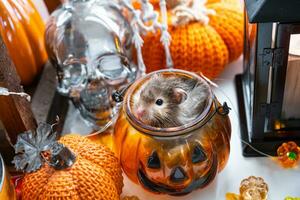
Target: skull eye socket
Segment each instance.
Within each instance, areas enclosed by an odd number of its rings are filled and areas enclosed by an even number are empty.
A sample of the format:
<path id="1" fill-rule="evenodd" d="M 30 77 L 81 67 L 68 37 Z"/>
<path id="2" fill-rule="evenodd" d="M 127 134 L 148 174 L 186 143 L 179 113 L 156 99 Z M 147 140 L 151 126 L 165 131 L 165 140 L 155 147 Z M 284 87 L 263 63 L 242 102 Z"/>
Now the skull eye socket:
<path id="1" fill-rule="evenodd" d="M 80 63 L 70 63 L 72 64 L 65 65 L 63 70 L 64 74 L 64 81 L 68 84 L 72 86 L 75 85 L 79 85 L 83 83 L 86 77 L 86 72 L 85 65 L 84 65 Z"/>
<path id="2" fill-rule="evenodd" d="M 163 104 L 163 100 L 161 99 L 157 99 L 155 103 L 157 104 L 155 105 L 161 106 Z"/>

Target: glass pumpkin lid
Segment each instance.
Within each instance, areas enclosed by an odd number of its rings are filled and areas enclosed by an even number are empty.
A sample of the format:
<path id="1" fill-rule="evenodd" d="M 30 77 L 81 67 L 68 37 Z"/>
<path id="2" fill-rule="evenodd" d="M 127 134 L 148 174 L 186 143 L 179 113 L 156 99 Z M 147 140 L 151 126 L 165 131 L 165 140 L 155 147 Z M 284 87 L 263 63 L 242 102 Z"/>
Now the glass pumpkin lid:
<path id="1" fill-rule="evenodd" d="M 208 83 L 205 79 L 201 77 L 196 74 L 186 71 L 177 69 L 168 69 L 164 70 L 161 70 L 150 73 L 143 77 L 139 79 L 132 85 L 131 85 L 126 94 L 125 97 L 123 108 L 125 112 L 126 117 L 129 122 L 134 128 L 143 133 L 153 136 L 165 137 L 182 135 L 200 127 L 204 125 L 209 119 L 208 115 L 210 114 L 213 109 L 214 97 L 213 93 Z M 205 87 L 209 88 L 205 94 L 207 98 L 205 102 L 204 108 L 200 114 L 196 117 L 190 121 L 190 122 L 180 126 L 163 128 L 148 125 L 144 123 L 135 116 L 133 111 L 133 107 L 136 102 L 136 97 L 144 86 L 154 75 L 159 75 L 165 77 L 175 77 L 182 78 L 186 80 L 198 80 L 196 81 L 204 85 Z"/>

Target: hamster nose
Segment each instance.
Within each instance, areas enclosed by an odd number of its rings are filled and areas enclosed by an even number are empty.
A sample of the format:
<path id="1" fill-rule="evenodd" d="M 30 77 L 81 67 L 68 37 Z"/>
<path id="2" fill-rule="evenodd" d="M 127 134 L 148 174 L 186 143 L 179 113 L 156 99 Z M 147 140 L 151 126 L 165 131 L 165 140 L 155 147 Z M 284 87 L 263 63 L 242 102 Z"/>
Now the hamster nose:
<path id="1" fill-rule="evenodd" d="M 138 108 L 136 112 L 138 118 L 141 119 L 145 113 L 145 110 L 141 108 Z"/>

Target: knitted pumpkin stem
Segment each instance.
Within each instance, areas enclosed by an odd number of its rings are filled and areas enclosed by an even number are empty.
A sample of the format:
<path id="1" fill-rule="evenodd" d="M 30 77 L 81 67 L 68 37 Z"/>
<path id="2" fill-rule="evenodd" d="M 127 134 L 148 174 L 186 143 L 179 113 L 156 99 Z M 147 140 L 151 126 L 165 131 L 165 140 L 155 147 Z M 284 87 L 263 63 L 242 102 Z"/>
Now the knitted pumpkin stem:
<path id="1" fill-rule="evenodd" d="M 171 10 L 174 15 L 174 18 L 172 19 L 173 23 L 174 26 L 183 25 L 187 24 L 192 21 L 197 21 L 205 25 L 209 24 L 209 19 L 208 15 L 216 15 L 216 14 L 215 10 L 206 8 L 206 4 L 207 0 L 192 0 L 191 4 L 190 1 L 185 1 L 181 2 Z"/>

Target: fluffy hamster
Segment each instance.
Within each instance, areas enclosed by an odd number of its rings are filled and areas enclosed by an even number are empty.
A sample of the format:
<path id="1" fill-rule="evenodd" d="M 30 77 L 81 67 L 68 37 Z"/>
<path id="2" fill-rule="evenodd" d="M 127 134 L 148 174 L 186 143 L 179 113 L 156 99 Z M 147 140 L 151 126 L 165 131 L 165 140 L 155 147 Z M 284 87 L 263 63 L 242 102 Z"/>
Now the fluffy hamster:
<path id="1" fill-rule="evenodd" d="M 202 113 L 207 101 L 207 97 L 210 91 L 208 84 L 204 81 L 173 76 L 154 75 L 146 82 L 144 84 L 134 97 L 132 104 L 134 116 L 148 126 L 165 128 L 181 126 L 190 122 Z"/>

